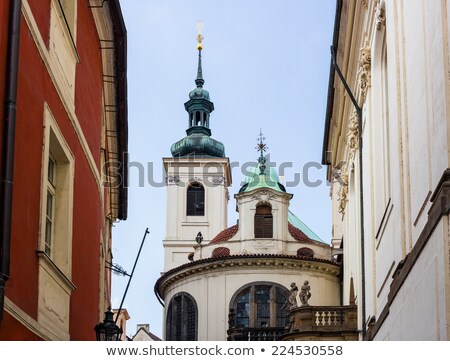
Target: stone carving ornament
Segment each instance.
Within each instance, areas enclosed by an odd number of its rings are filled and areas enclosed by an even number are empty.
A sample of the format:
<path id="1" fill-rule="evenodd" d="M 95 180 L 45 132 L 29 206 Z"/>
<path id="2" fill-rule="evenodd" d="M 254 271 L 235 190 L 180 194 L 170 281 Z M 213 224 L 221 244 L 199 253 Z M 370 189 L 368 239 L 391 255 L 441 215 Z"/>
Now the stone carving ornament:
<path id="1" fill-rule="evenodd" d="M 340 213 L 344 213 L 345 211 L 347 201 L 348 187 L 348 176 L 344 174 L 345 175 L 342 175 L 343 182 L 340 187 L 338 194 L 339 207 L 338 212 Z"/>
<path id="2" fill-rule="evenodd" d="M 376 26 L 377 30 L 381 30 L 383 26 L 385 26 L 386 21 L 385 10 L 382 6 L 380 0 L 376 0 L 376 22 Z"/>
<path id="3" fill-rule="evenodd" d="M 355 110 L 350 118 L 348 129 L 347 138 L 347 143 L 350 150 L 350 151 L 354 153 L 358 146 L 358 140 L 359 142 L 358 135 L 358 118 L 357 113 Z"/>
<path id="4" fill-rule="evenodd" d="M 362 102 L 364 103 L 369 89 L 371 85 L 371 50 L 367 43 L 364 47 L 360 49 L 359 70 L 358 69 L 359 77 L 359 85 L 362 97 Z"/>
<path id="5" fill-rule="evenodd" d="M 273 195 L 268 192 L 267 190 L 263 189 L 254 195 L 252 198 L 258 200 L 259 202 L 268 203 L 269 200 L 273 198 Z"/>
<path id="6" fill-rule="evenodd" d="M 177 184 L 180 180 L 179 176 L 167 176 L 166 179 L 166 183 L 169 184 Z"/>
<path id="7" fill-rule="evenodd" d="M 218 185 L 225 184 L 225 178 L 222 176 L 215 176 L 212 178 L 212 182 L 214 185 Z"/>

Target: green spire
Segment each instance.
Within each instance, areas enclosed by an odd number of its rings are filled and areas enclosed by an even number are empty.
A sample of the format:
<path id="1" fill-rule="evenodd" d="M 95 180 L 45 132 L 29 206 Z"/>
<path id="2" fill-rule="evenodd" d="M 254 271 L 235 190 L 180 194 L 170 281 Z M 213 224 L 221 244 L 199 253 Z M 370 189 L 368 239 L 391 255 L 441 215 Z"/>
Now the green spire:
<path id="1" fill-rule="evenodd" d="M 201 53 L 201 50 L 199 50 L 198 60 L 198 64 L 197 77 L 195 81 L 197 88 L 202 88 L 204 84 L 204 81 L 202 73 Z"/>
<path id="2" fill-rule="evenodd" d="M 214 109 L 214 104 L 210 101 L 209 92 L 203 88 L 204 82 L 202 70 L 201 52 L 203 48 L 201 30 L 202 26 L 201 23 L 198 25 L 199 31 L 197 38 L 198 61 L 197 76 L 195 80 L 196 88 L 189 93 L 189 100 L 184 104 L 185 108 L 189 115 L 188 122 L 188 127 L 186 131 L 187 136 L 172 145 L 171 152 L 174 157 L 193 157 L 197 156 L 210 157 L 225 157 L 225 152 L 224 145 L 211 137 L 210 123 L 210 114 Z"/>

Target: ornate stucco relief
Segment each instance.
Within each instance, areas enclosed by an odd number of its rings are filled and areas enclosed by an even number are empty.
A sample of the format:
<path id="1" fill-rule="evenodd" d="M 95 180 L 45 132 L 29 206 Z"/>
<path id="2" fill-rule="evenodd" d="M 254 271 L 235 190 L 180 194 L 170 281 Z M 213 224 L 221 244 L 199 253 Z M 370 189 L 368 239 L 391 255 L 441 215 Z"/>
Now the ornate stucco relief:
<path id="1" fill-rule="evenodd" d="M 361 93 L 362 103 L 365 102 L 368 91 L 371 85 L 371 50 L 367 42 L 364 47 L 360 49 L 359 67 L 358 71 L 359 77 L 359 86 Z"/>

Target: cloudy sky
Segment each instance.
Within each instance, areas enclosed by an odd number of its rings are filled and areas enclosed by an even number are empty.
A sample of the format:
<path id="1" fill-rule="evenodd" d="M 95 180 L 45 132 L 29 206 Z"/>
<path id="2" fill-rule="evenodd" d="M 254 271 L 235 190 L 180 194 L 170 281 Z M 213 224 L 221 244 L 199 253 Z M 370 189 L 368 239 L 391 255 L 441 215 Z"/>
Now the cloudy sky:
<path id="1" fill-rule="evenodd" d="M 185 136 L 188 120 L 183 104 L 188 100 L 188 94 L 195 86 L 197 63 L 196 37 L 198 20 L 203 22 L 204 48 L 202 54 L 204 85 L 216 107 L 211 116 L 210 125 L 214 138 L 224 143 L 227 157 L 240 165 L 233 169 L 231 195 L 237 192 L 244 177 L 239 167 L 246 162 L 256 161 L 258 154 L 255 148 L 260 128 L 266 138 L 271 160 L 278 167 L 283 163 L 288 163 L 285 173 L 287 191 L 294 194 L 290 209 L 327 243 L 331 241 L 331 212 L 329 189 L 325 183 L 325 168 L 319 169 L 321 158 L 330 58 L 335 6 L 335 0 L 214 0 L 121 0 L 128 36 L 129 157 L 131 165 L 139 163 L 144 167 L 132 166 L 129 170 L 129 188 L 128 221 L 115 223 L 113 235 L 113 250 L 114 260 L 130 273 L 146 227 L 150 229 L 124 304 L 131 317 L 127 325 L 127 335 L 135 335 L 136 324 L 149 323 L 151 332 L 161 337 L 163 309 L 156 299 L 153 287 L 163 268 L 163 252 L 162 241 L 165 236 L 166 205 L 162 157 L 170 156 L 170 145 Z M 127 278 L 113 276 L 113 307 L 118 308 L 126 286 Z M 235 200 L 231 197 L 229 205 L 229 225 L 236 223 Z M 307 183 L 321 183 L 317 187 Z"/>

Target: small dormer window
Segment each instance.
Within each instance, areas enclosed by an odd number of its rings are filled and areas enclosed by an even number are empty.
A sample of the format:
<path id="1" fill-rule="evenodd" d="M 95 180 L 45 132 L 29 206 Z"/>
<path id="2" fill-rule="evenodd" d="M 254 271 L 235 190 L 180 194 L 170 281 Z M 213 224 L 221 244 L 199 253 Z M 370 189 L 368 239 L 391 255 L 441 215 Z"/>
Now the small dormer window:
<path id="1" fill-rule="evenodd" d="M 255 219 L 254 222 L 254 226 L 255 238 L 273 238 L 273 222 L 272 209 L 270 205 L 260 205 L 256 207 Z"/>
<path id="2" fill-rule="evenodd" d="M 204 216 L 205 194 L 204 189 L 202 185 L 198 183 L 193 183 L 188 187 L 187 192 L 187 210 L 186 212 L 187 216 Z"/>

